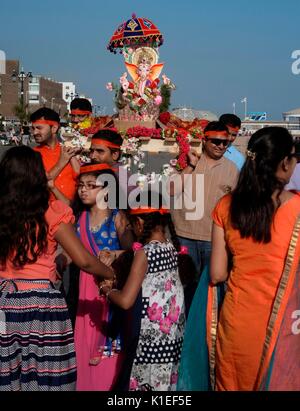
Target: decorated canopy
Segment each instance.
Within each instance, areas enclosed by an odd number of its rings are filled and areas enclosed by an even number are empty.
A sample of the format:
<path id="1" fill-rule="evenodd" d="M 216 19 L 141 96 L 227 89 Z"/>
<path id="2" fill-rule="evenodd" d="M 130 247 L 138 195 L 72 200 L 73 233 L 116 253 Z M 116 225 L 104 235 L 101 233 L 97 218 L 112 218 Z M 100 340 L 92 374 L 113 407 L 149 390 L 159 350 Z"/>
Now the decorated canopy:
<path id="1" fill-rule="evenodd" d="M 137 17 L 134 13 L 130 19 L 120 25 L 119 26 L 113 35 L 107 47 L 108 50 L 116 54 L 118 48 L 120 48 L 122 52 L 123 47 L 134 47 L 134 48 L 142 46 L 158 47 L 163 44 L 163 36 L 159 30 L 149 19 L 141 17 Z"/>

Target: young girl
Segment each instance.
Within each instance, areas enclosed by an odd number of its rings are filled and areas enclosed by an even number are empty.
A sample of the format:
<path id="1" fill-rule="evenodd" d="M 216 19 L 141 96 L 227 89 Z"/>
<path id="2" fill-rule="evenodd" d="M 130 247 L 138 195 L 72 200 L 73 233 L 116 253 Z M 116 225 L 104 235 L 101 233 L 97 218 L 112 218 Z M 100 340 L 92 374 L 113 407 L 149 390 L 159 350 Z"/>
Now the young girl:
<path id="1" fill-rule="evenodd" d="M 177 249 L 179 246 L 172 221 L 169 213 L 162 209 L 155 209 L 147 207 L 131 211 L 132 222 L 135 233 L 141 243 L 140 248 L 136 250 L 130 273 L 122 290 L 112 289 L 108 286 L 103 287 L 104 292 L 110 301 L 126 310 L 133 306 L 141 293 L 142 306 L 140 312 L 140 321 L 135 320 L 139 330 L 139 334 L 130 375 L 130 390 L 159 390 L 168 391 L 176 389 L 177 374 L 183 337 L 185 321 L 184 308 L 184 294 L 178 271 Z M 171 234 L 173 245 L 166 237 L 165 230 L 167 226 Z"/>
<path id="2" fill-rule="evenodd" d="M 89 276 L 81 270 L 79 286 L 79 299 L 75 327 L 75 344 L 78 368 L 77 385 L 77 390 L 110 390 L 121 363 L 121 356 L 119 355 L 120 345 L 118 340 L 113 347 L 112 340 L 108 336 L 107 326 L 112 314 L 108 303 L 103 296 L 99 296 L 99 284 L 96 277 Z M 107 181 L 103 180 L 108 177 L 115 179 L 114 174 L 108 164 L 96 164 L 82 167 L 78 182 L 78 196 L 74 204 L 74 210 L 77 217 L 77 232 L 82 242 L 91 253 L 97 256 L 100 250 L 119 250 L 126 247 L 131 247 L 132 241 L 127 229 L 128 223 L 124 213 L 116 209 L 110 210 L 106 202 L 108 191 Z"/>

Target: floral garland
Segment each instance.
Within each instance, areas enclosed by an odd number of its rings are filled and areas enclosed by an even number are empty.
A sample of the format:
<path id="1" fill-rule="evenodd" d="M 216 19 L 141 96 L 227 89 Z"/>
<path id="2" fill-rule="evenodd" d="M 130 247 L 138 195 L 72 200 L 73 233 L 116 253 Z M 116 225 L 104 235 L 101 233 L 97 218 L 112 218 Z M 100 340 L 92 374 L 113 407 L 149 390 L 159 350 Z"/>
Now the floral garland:
<path id="1" fill-rule="evenodd" d="M 180 171 L 187 167 L 188 163 L 187 160 L 187 156 L 191 148 L 189 143 L 190 139 L 190 135 L 186 130 L 178 129 L 180 130 L 174 129 L 173 134 L 179 147 L 179 154 L 175 168 Z"/>
<path id="2" fill-rule="evenodd" d="M 179 153 L 178 158 L 170 161 L 170 165 L 180 171 L 187 166 L 187 155 L 190 150 L 190 146 L 189 141 L 193 138 L 192 134 L 187 131 L 183 129 L 168 128 L 166 129 L 155 129 L 138 126 L 127 129 L 124 138 L 124 143 L 122 147 L 123 154 L 127 155 L 127 158 L 129 152 L 134 152 L 133 156 L 138 165 L 137 156 L 141 157 L 140 152 L 142 152 L 140 149 L 140 137 L 148 137 L 157 139 L 161 139 L 170 138 L 175 139 L 179 147 Z M 198 133 L 196 138 L 200 139 L 202 136 L 202 134 Z M 142 168 L 144 167 L 144 163 Z"/>

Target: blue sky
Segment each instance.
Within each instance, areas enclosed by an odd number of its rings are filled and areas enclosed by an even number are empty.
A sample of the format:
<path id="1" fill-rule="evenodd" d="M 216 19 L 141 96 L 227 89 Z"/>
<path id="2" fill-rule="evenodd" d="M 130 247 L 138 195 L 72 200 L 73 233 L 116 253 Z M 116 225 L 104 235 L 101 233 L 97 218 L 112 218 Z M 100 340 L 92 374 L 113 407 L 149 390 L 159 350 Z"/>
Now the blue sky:
<path id="1" fill-rule="evenodd" d="M 237 114 L 243 115 L 242 97 L 247 96 L 249 111 L 266 111 L 271 119 L 281 119 L 283 111 L 300 107 L 300 75 L 293 75 L 291 70 L 293 50 L 300 50 L 300 0 L 226 0 L 212 0 L 208 1 L 194 0 L 153 0 L 149 1 L 119 0 L 26 0 L 1 0 L 0 13 L 0 49 L 4 50 L 10 59 L 20 59 L 25 70 L 51 77 L 59 81 L 75 81 L 80 92 L 91 96 L 96 104 L 107 107 L 107 111 L 112 111 L 112 94 L 105 89 L 106 82 L 118 80 L 124 69 L 122 55 L 109 53 L 105 47 L 118 24 L 130 18 L 132 13 L 151 19 L 159 28 L 164 35 L 165 43 L 160 49 L 160 60 L 165 63 L 164 71 L 178 87 L 172 97 L 172 107 L 186 105 L 193 108 L 210 110 L 218 114 L 232 111 L 232 103 L 236 102 Z"/>

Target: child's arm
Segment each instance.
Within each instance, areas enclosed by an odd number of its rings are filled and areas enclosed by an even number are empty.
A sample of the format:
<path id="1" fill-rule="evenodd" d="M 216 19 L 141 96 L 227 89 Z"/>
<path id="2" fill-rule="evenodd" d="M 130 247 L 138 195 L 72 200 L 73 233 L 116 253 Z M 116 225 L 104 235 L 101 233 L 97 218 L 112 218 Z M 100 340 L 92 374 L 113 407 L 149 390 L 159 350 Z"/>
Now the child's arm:
<path id="1" fill-rule="evenodd" d="M 135 302 L 143 282 L 148 265 L 147 258 L 145 254 L 144 250 L 138 250 L 135 255 L 128 278 L 122 290 L 113 289 L 106 292 L 107 298 L 113 303 L 117 305 L 126 310 L 132 307 Z"/>
<path id="2" fill-rule="evenodd" d="M 133 231 L 129 228 L 129 222 L 124 212 L 123 211 L 119 211 L 117 215 L 115 220 L 115 224 L 118 236 L 122 249 L 127 250 L 131 249 L 132 246 L 134 241 Z"/>
<path id="3" fill-rule="evenodd" d="M 113 270 L 101 262 L 94 256 L 89 253 L 79 239 L 75 233 L 73 225 L 70 223 L 61 223 L 54 237 L 56 241 L 60 244 L 76 265 L 83 270 L 89 273 L 108 279 L 112 279 L 114 276 Z"/>
<path id="4" fill-rule="evenodd" d="M 79 175 L 80 173 L 80 163 L 78 159 L 77 160 L 77 156 L 75 156 L 70 159 L 70 163 L 76 175 Z"/>
<path id="5" fill-rule="evenodd" d="M 111 265 L 121 254 L 125 252 L 125 250 L 112 250 L 114 251 L 106 250 L 100 250 L 97 255 L 100 261 L 107 265 L 107 266 L 111 266 Z"/>

